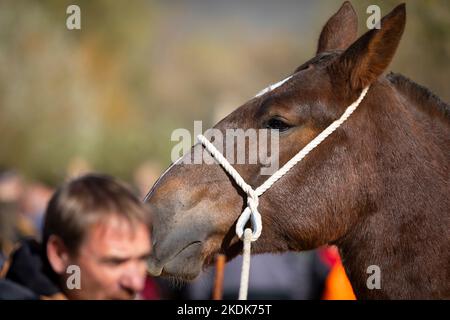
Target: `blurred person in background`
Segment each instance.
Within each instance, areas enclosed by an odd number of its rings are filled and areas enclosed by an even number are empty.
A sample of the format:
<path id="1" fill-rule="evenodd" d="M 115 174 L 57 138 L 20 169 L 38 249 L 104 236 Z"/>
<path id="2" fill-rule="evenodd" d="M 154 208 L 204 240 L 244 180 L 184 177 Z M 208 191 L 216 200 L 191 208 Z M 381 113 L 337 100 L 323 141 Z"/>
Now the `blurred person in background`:
<path id="1" fill-rule="evenodd" d="M 35 240 L 25 241 L 11 256 L 9 267 L 4 273 L 7 277 L 0 281 L 0 299 L 36 299 L 41 298 L 70 299 L 134 299 L 144 288 L 146 273 L 146 260 L 151 251 L 149 209 L 124 185 L 111 177 L 100 175 L 87 175 L 71 181 L 59 188 L 50 201 L 45 214 L 42 246 Z"/>
<path id="2" fill-rule="evenodd" d="M 15 230 L 16 228 L 18 206 L 17 205 L 21 190 L 21 182 L 18 176 L 12 172 L 5 171 L 0 173 L 0 249 L 2 257 L 0 259 L 4 261 L 4 257 L 8 255 L 11 250 L 16 238 Z"/>
<path id="3" fill-rule="evenodd" d="M 0 269 L 2 264 L 1 260 L 5 260 L 11 252 L 16 242 L 26 237 L 32 236 L 36 234 L 36 230 L 30 221 L 21 212 L 21 203 L 23 192 L 25 187 L 22 177 L 16 172 L 12 170 L 0 170 L 0 250 L 2 258 L 0 258 Z"/>
<path id="4" fill-rule="evenodd" d="M 38 182 L 29 182 L 24 186 L 19 205 L 21 214 L 28 222 L 32 226 L 33 230 L 33 235 L 35 238 L 39 238 L 42 236 L 43 224 L 44 217 L 47 205 L 55 190 L 42 183 Z"/>

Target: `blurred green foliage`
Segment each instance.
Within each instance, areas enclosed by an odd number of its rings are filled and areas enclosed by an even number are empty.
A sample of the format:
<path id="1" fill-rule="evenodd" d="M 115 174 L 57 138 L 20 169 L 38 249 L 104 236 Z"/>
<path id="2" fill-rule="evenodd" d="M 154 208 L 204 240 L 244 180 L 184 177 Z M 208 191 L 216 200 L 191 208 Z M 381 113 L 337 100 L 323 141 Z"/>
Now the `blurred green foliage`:
<path id="1" fill-rule="evenodd" d="M 219 114 L 231 111 L 268 84 L 278 81 L 314 54 L 319 33 L 327 18 L 339 8 L 340 1 L 281 1 L 271 4 L 254 1 L 121 1 L 95 0 L 63 1 L 1 0 L 0 5 L 0 165 L 16 168 L 29 177 L 53 184 L 58 183 L 64 178 L 68 164 L 74 157 L 83 157 L 97 170 L 129 180 L 135 167 L 148 159 L 163 166 L 169 163 L 171 147 L 170 134 L 176 128 L 183 127 L 192 130 L 194 120 L 205 120 L 204 129 L 216 121 Z M 408 24 L 401 46 L 391 68 L 430 88 L 447 101 L 450 97 L 449 83 L 450 73 L 450 14 L 448 1 L 417 0 L 407 2 Z M 397 1 L 353 1 L 360 17 L 360 33 L 365 31 L 366 7 L 370 4 L 380 4 L 384 16 Z M 82 30 L 66 30 L 66 8 L 70 3 L 81 6 Z"/>

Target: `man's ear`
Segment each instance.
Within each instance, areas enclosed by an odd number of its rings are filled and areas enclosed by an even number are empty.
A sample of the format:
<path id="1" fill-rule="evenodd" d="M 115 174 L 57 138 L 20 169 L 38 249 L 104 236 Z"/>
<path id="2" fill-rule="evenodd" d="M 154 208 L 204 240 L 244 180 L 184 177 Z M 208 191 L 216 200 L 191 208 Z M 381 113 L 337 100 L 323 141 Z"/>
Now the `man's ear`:
<path id="1" fill-rule="evenodd" d="M 346 1 L 341 7 L 328 21 L 323 28 L 319 40 L 317 54 L 325 51 L 342 50 L 346 49 L 356 40 L 357 36 L 358 19 L 355 11 L 350 2 Z"/>
<path id="2" fill-rule="evenodd" d="M 399 43 L 405 27 L 406 19 L 406 15 L 405 4 L 401 4 L 393 10 L 381 20 L 381 29 L 373 29 L 369 31 L 362 36 L 354 43 L 329 67 L 330 73 L 332 78 L 339 78 L 350 85 L 346 87 L 352 91 L 359 91 L 376 81 L 379 76 L 386 70 L 394 55 Z"/>
<path id="3" fill-rule="evenodd" d="M 47 256 L 49 262 L 52 268 L 57 274 L 61 274 L 65 273 L 67 268 L 69 265 L 69 253 L 61 238 L 55 235 L 50 235 L 47 244 L 46 248 Z"/>

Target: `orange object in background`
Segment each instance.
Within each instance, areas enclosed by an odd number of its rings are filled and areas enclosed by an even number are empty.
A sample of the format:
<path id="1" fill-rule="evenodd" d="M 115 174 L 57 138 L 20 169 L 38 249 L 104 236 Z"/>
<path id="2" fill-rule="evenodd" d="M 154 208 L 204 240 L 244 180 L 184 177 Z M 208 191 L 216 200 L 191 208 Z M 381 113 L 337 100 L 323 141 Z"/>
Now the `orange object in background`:
<path id="1" fill-rule="evenodd" d="M 323 261 L 327 263 L 330 267 L 330 271 L 326 279 L 325 284 L 324 293 L 322 299 L 325 300 L 356 300 L 356 297 L 354 293 L 350 282 L 347 276 L 344 268 L 341 261 L 338 250 L 335 246 L 325 248 L 320 252 Z"/>
<path id="2" fill-rule="evenodd" d="M 339 261 L 335 263 L 327 277 L 325 285 L 323 300 L 357 300 L 353 290 L 342 263 Z"/>

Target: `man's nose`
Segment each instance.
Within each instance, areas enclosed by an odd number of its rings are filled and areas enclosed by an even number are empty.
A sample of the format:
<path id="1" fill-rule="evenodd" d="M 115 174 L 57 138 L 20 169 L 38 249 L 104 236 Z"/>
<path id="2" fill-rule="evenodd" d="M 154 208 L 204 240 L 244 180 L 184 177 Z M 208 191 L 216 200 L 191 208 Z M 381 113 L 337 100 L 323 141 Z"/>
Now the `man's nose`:
<path id="1" fill-rule="evenodd" d="M 128 267 L 122 275 L 120 282 L 121 286 L 133 292 L 137 293 L 143 290 L 145 285 L 145 263 L 143 268 L 136 264 L 128 266 Z"/>

